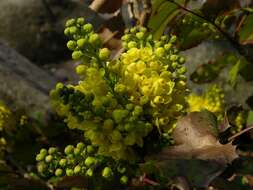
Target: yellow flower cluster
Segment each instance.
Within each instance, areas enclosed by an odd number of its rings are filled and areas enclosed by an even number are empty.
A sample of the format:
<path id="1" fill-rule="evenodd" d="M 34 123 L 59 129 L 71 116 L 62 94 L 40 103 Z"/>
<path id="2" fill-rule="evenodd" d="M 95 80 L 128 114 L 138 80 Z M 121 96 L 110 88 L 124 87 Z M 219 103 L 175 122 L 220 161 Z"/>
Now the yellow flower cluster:
<path id="1" fill-rule="evenodd" d="M 198 95 L 194 93 L 191 93 L 187 99 L 189 106 L 188 110 L 189 112 L 200 111 L 205 109 L 209 111 L 214 113 L 217 117 L 218 121 L 219 121 L 223 118 L 225 106 L 224 108 L 224 94 L 222 90 L 219 86 L 215 85 L 212 85 L 211 87 L 207 89 L 205 93 L 201 96 Z"/>
<path id="2" fill-rule="evenodd" d="M 59 115 L 63 116 L 69 127 L 83 130 L 85 138 L 89 140 L 93 146 L 98 147 L 98 153 L 107 156 L 109 156 L 117 160 L 121 159 L 134 160 L 139 157 L 135 147 L 143 147 L 144 143 L 144 138 L 148 136 L 152 131 L 160 135 L 169 133 L 174 127 L 177 118 L 185 112 L 186 102 L 185 98 L 187 91 L 186 86 L 185 67 L 183 67 L 184 59 L 178 55 L 178 51 L 175 47 L 176 36 L 171 36 L 171 38 L 164 36 L 158 41 L 154 41 L 151 35 L 147 33 L 145 28 L 141 27 L 135 27 L 125 34 L 122 38 L 125 50 L 117 60 L 109 60 L 110 54 L 108 49 L 101 47 L 101 43 L 94 43 L 101 41 L 91 28 L 89 24 L 85 24 L 82 19 L 71 20 L 67 24 L 67 36 L 71 37 L 67 45 L 69 49 L 73 51 L 74 57 L 84 62 L 75 69 L 80 78 L 78 85 L 68 85 L 58 84 L 51 94 L 53 106 Z"/>

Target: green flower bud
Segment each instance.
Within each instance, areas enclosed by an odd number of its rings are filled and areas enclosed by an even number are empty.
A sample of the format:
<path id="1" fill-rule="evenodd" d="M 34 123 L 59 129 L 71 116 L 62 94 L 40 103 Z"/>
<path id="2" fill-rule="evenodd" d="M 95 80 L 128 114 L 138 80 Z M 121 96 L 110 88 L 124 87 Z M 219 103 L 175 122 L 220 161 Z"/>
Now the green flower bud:
<path id="1" fill-rule="evenodd" d="M 117 84 L 114 89 L 116 91 L 114 92 L 120 93 L 121 93 L 121 94 L 126 92 L 126 86 L 123 84 Z"/>
<path id="2" fill-rule="evenodd" d="M 83 150 L 85 146 L 83 142 L 79 142 L 76 146 L 76 148 Z"/>
<path id="3" fill-rule="evenodd" d="M 94 153 L 95 149 L 94 146 L 90 145 L 89 145 L 86 147 L 87 153 L 91 154 Z"/>
<path id="4" fill-rule="evenodd" d="M 47 168 L 47 165 L 43 162 L 42 162 L 38 164 L 37 167 L 38 173 L 43 174 Z"/>
<path id="5" fill-rule="evenodd" d="M 46 152 L 48 151 L 44 148 L 40 150 L 40 154 L 46 156 L 48 152 Z"/>
<path id="6" fill-rule="evenodd" d="M 124 177 L 123 175 L 120 179 L 121 184 L 122 184 L 126 185 L 128 182 L 128 177 L 124 175 Z"/>
<path id="7" fill-rule="evenodd" d="M 63 170 L 59 168 L 55 170 L 55 176 L 58 177 L 62 176 L 63 174 Z"/>
<path id="8" fill-rule="evenodd" d="M 168 36 L 164 35 L 165 36 L 161 36 L 161 40 L 163 41 L 167 41 L 168 40 Z"/>
<path id="9" fill-rule="evenodd" d="M 137 32 L 137 28 L 135 27 L 134 27 L 130 29 L 130 33 L 136 33 Z"/>
<path id="10" fill-rule="evenodd" d="M 159 47 L 155 50 L 155 54 L 160 57 L 164 56 L 165 52 L 164 48 L 160 47 Z"/>
<path id="11" fill-rule="evenodd" d="M 127 110 L 132 111 L 134 108 L 134 104 L 130 103 L 131 104 L 127 104 L 126 107 Z"/>
<path id="12" fill-rule="evenodd" d="M 74 148 L 74 155 L 79 155 L 81 153 L 81 149 L 77 148 Z"/>
<path id="13" fill-rule="evenodd" d="M 177 36 L 173 35 L 170 40 L 171 43 L 175 43 L 177 40 Z"/>
<path id="14" fill-rule="evenodd" d="M 71 169 L 67 168 L 66 171 L 66 175 L 69 176 L 73 176 L 74 175 L 74 171 Z"/>
<path id="15" fill-rule="evenodd" d="M 149 101 L 149 97 L 147 96 L 142 96 L 140 99 L 140 104 L 143 105 L 147 104 Z"/>
<path id="16" fill-rule="evenodd" d="M 177 61 L 178 57 L 178 55 L 173 54 L 170 56 L 170 60 L 174 62 L 175 61 Z"/>
<path id="17" fill-rule="evenodd" d="M 90 167 L 86 172 L 86 174 L 88 177 L 92 177 L 93 175 L 93 171 Z"/>
<path id="18" fill-rule="evenodd" d="M 78 32 L 78 28 L 75 26 L 71 26 L 69 29 L 69 33 L 72 35 L 76 34 Z"/>
<path id="19" fill-rule="evenodd" d="M 53 160 L 53 156 L 52 155 L 48 155 L 45 157 L 45 161 L 48 163 L 52 161 Z"/>
<path id="20" fill-rule="evenodd" d="M 172 46 L 172 44 L 170 43 L 168 43 L 164 45 L 164 49 L 166 50 L 170 50 Z"/>
<path id="21" fill-rule="evenodd" d="M 93 30 L 93 26 L 89 23 L 88 23 L 84 25 L 83 26 L 82 28 L 84 32 L 88 33 L 92 31 Z"/>
<path id="22" fill-rule="evenodd" d="M 136 37 L 139 39 L 143 39 L 144 37 L 144 33 L 142 32 L 138 32 L 137 34 L 136 32 Z"/>
<path id="23" fill-rule="evenodd" d="M 77 46 L 80 48 L 84 48 L 85 44 L 87 44 L 88 40 L 83 38 L 82 38 L 78 40 L 77 41 Z"/>
<path id="24" fill-rule="evenodd" d="M 176 71 L 178 72 L 176 73 L 181 74 L 185 74 L 187 70 L 186 69 L 185 67 L 182 67 Z"/>
<path id="25" fill-rule="evenodd" d="M 98 34 L 94 33 L 95 34 L 90 35 L 89 39 L 89 43 L 90 43 L 94 45 L 98 45 L 100 43 L 100 39 Z"/>
<path id="26" fill-rule="evenodd" d="M 102 172 L 102 176 L 105 178 L 107 178 L 112 177 L 113 173 L 110 167 L 105 167 Z"/>
<path id="27" fill-rule="evenodd" d="M 78 166 L 75 166 L 74 171 L 75 174 L 80 174 L 80 173 L 82 169 L 80 165 L 76 165 Z"/>
<path id="28" fill-rule="evenodd" d="M 134 116 L 138 116 L 142 114 L 143 112 L 143 108 L 140 106 L 135 106 L 133 113 Z"/>
<path id="29" fill-rule="evenodd" d="M 72 54 L 72 58 L 73 60 L 77 60 L 81 58 L 83 55 L 84 54 L 80 51 L 74 51 Z"/>
<path id="30" fill-rule="evenodd" d="M 127 117 L 129 113 L 127 110 L 125 110 L 117 109 L 113 111 L 112 114 L 113 118 L 116 123 L 120 123 L 123 119 Z"/>
<path id="31" fill-rule="evenodd" d="M 76 68 L 76 73 L 79 75 L 84 75 L 86 73 L 87 67 L 88 66 L 82 65 L 78 65 Z"/>
<path id="32" fill-rule="evenodd" d="M 102 60 L 107 60 L 109 58 L 110 54 L 110 50 L 107 48 L 102 48 L 101 50 L 100 48 L 99 54 L 99 58 Z"/>
<path id="33" fill-rule="evenodd" d="M 70 34 L 70 30 L 67 26 L 67 28 L 65 28 L 64 33 L 64 35 L 68 36 Z"/>
<path id="34" fill-rule="evenodd" d="M 71 40 L 67 42 L 67 46 L 69 50 L 75 50 L 76 48 L 76 42 L 72 40 Z"/>
<path id="35" fill-rule="evenodd" d="M 74 146 L 73 145 L 69 145 L 65 147 L 67 148 L 64 149 L 65 154 L 67 155 L 72 154 L 74 150 Z"/>
<path id="36" fill-rule="evenodd" d="M 176 62 L 172 62 L 171 66 L 172 66 L 173 69 L 176 69 L 178 65 L 178 63 Z"/>
<path id="37" fill-rule="evenodd" d="M 116 142 L 121 140 L 122 138 L 122 137 L 121 133 L 117 130 L 113 130 L 113 132 L 111 134 L 111 138 L 113 142 Z"/>
<path id="38" fill-rule="evenodd" d="M 65 167 L 67 164 L 67 160 L 63 158 L 63 160 L 62 158 L 59 162 L 59 164 L 61 167 Z"/>
<path id="39" fill-rule="evenodd" d="M 52 155 L 56 153 L 57 152 L 57 148 L 53 147 L 50 147 L 48 151 L 49 152 L 47 153 Z"/>
<path id="40" fill-rule="evenodd" d="M 185 58 L 181 57 L 179 59 L 179 63 L 182 64 L 186 63 L 185 62 Z"/>
<path id="41" fill-rule="evenodd" d="M 123 41 L 129 41 L 130 39 L 130 35 L 128 34 L 126 34 L 122 36 L 121 39 Z"/>
<path id="42" fill-rule="evenodd" d="M 67 20 L 65 25 L 66 27 L 70 27 L 74 25 L 75 23 L 75 19 L 71 19 Z"/>
<path id="43" fill-rule="evenodd" d="M 147 29 L 146 28 L 141 26 L 140 29 L 139 27 L 140 32 L 146 33 L 147 31 Z"/>
<path id="44" fill-rule="evenodd" d="M 94 157 L 90 157 L 90 156 L 86 158 L 85 161 L 85 165 L 89 167 L 90 166 L 94 164 L 96 160 Z"/>
<path id="45" fill-rule="evenodd" d="M 108 131 L 109 131 L 113 130 L 114 124 L 114 123 L 112 119 L 108 119 L 104 121 L 103 128 Z"/>
<path id="46" fill-rule="evenodd" d="M 128 46 L 129 49 L 137 47 L 137 43 L 134 41 L 130 41 L 127 46 Z"/>
<path id="47" fill-rule="evenodd" d="M 41 161 L 45 159 L 45 155 L 41 154 L 37 154 L 36 157 L 36 161 Z"/>
<path id="48" fill-rule="evenodd" d="M 84 25 L 85 21 L 86 20 L 82 17 L 81 17 L 77 19 L 77 24 L 82 25 Z"/>

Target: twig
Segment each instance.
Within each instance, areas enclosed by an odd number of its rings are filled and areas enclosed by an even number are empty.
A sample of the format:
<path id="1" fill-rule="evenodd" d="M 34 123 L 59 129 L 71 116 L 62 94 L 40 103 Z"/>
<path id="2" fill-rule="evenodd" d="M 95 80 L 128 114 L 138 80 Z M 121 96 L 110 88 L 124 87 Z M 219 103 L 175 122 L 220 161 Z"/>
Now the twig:
<path id="1" fill-rule="evenodd" d="M 228 139 L 229 142 L 232 141 L 232 140 L 246 132 L 247 132 L 253 129 L 253 125 L 251 126 L 250 126 L 241 131 L 230 137 Z"/>

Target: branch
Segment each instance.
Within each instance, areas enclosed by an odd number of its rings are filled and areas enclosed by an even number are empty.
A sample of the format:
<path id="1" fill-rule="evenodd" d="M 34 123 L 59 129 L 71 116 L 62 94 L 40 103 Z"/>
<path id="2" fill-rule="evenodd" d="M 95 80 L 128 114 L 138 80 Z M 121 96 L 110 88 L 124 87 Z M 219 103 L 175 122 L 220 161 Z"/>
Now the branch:
<path id="1" fill-rule="evenodd" d="M 239 132 L 232 136 L 228 138 L 228 141 L 232 141 L 232 140 L 246 132 L 247 132 L 253 129 L 253 125 L 251 126 L 250 126 Z"/>

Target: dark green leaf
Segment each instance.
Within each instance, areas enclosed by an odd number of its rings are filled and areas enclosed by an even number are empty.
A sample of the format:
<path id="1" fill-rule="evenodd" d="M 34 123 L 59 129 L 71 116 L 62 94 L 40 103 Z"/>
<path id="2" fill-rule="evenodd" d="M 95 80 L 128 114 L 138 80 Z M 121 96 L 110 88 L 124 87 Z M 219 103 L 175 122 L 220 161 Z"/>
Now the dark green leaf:
<path id="1" fill-rule="evenodd" d="M 248 44 L 253 44 L 253 14 L 251 14 L 247 16 L 242 26 L 239 31 L 239 39 L 240 43 L 245 45 Z"/>

